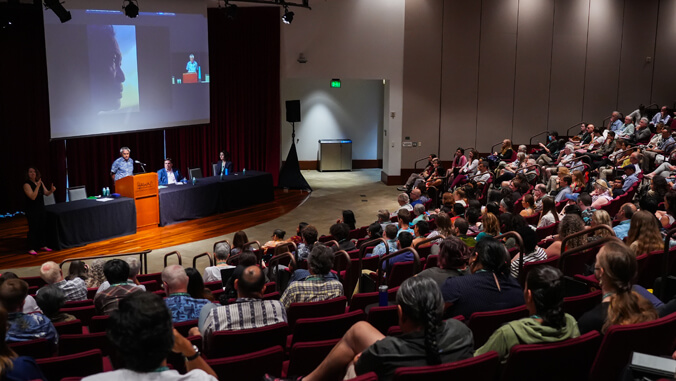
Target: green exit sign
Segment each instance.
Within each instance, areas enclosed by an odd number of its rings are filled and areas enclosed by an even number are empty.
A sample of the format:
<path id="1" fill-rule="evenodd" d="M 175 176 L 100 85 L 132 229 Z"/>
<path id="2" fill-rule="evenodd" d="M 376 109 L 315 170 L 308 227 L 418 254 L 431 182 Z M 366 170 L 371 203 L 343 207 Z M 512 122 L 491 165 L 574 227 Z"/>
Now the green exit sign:
<path id="1" fill-rule="evenodd" d="M 331 82 L 331 87 L 334 88 L 341 88 L 341 80 L 339 79 L 332 79 Z"/>

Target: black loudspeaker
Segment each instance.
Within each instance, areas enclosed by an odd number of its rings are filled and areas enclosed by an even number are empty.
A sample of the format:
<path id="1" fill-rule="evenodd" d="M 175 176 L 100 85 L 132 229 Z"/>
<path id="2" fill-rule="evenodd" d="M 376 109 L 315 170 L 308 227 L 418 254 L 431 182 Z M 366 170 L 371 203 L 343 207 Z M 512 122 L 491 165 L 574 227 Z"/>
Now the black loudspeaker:
<path id="1" fill-rule="evenodd" d="M 300 106 L 300 100 L 291 100 L 286 102 L 286 121 L 292 123 L 301 121 Z"/>

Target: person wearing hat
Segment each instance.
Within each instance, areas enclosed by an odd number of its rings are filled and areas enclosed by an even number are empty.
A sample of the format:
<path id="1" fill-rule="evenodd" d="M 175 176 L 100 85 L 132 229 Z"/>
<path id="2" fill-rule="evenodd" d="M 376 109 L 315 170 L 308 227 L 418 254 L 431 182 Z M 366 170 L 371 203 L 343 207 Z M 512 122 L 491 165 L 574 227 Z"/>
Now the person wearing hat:
<path id="1" fill-rule="evenodd" d="M 593 209 L 599 209 L 604 206 L 610 203 L 613 198 L 610 192 L 610 188 L 604 179 L 597 179 L 594 184 L 594 189 L 591 193 L 592 201 L 592 205 L 591 205 Z"/>
<path id="2" fill-rule="evenodd" d="M 629 190 L 631 186 L 637 182 L 638 182 L 638 178 L 636 174 L 636 169 L 634 164 L 629 164 L 623 167 L 624 172 L 625 170 L 626 177 L 624 181 L 622 189 L 624 193 L 625 193 Z"/>

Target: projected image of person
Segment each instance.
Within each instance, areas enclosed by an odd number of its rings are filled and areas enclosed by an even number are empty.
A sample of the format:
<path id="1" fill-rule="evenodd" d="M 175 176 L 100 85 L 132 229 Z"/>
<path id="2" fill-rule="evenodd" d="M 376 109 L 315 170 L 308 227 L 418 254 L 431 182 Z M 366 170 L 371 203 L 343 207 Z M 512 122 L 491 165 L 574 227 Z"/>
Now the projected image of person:
<path id="1" fill-rule="evenodd" d="M 195 60 L 195 58 L 193 54 L 190 54 L 189 56 L 189 60 L 186 65 L 186 71 L 189 73 L 195 73 L 197 72 L 198 64 Z"/>
<path id="2" fill-rule="evenodd" d="M 138 111 L 138 81 L 136 56 L 135 27 L 131 25 L 87 25 L 89 48 L 91 103 L 94 112 L 117 112 Z M 123 65 L 123 56 L 125 61 Z"/>

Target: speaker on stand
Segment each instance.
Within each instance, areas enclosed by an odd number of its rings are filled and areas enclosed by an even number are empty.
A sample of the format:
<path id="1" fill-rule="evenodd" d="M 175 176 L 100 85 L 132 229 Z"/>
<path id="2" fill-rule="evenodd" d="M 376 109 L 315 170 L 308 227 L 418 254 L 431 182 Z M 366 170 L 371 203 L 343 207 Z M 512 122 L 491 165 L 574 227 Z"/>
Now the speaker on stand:
<path id="1" fill-rule="evenodd" d="M 286 102 L 286 121 L 292 124 L 292 145 L 285 161 L 280 171 L 279 180 L 279 186 L 284 188 L 293 189 L 299 189 L 312 191 L 312 189 L 303 176 L 300 170 L 296 147 L 295 144 L 295 123 L 301 121 L 300 104 L 300 100 L 291 100 Z"/>

